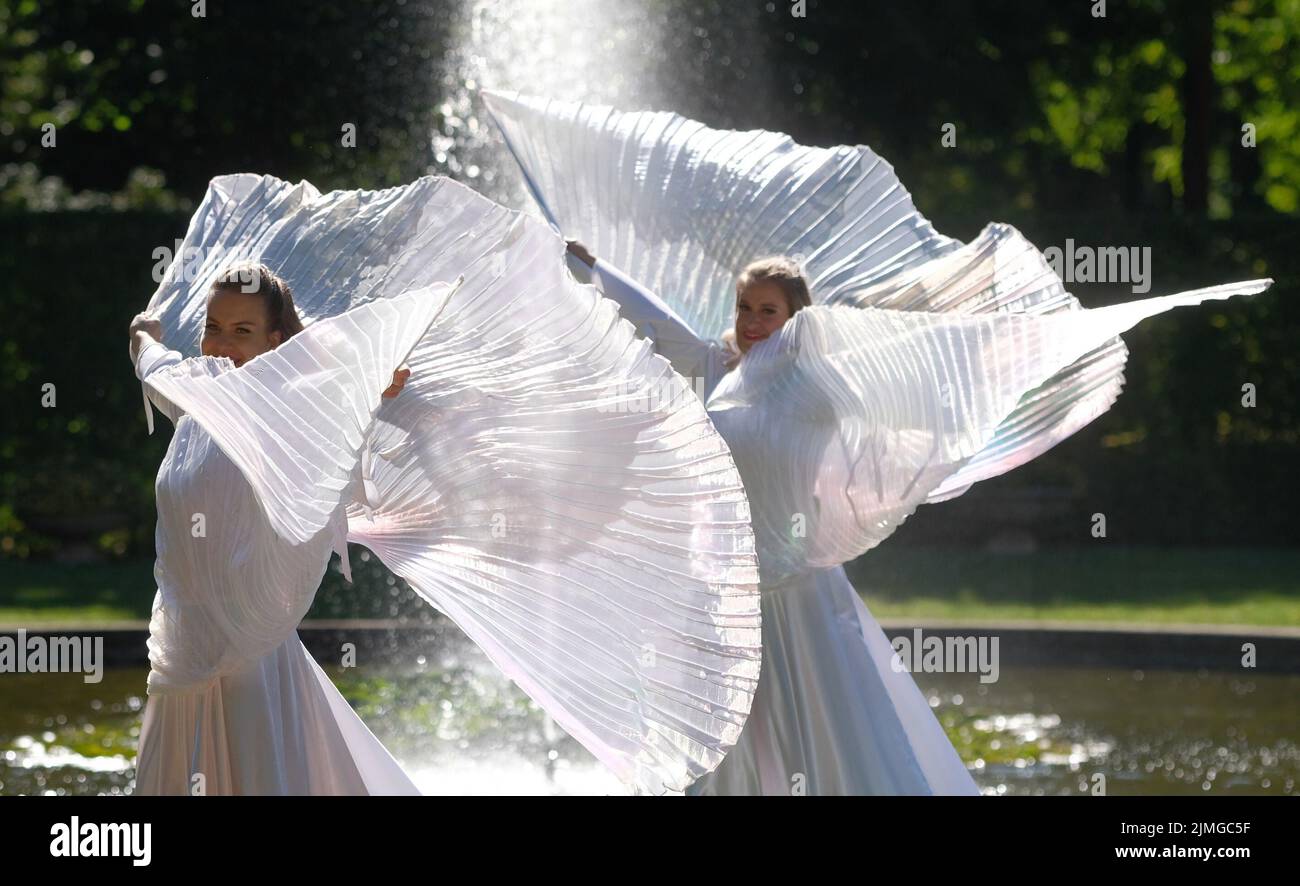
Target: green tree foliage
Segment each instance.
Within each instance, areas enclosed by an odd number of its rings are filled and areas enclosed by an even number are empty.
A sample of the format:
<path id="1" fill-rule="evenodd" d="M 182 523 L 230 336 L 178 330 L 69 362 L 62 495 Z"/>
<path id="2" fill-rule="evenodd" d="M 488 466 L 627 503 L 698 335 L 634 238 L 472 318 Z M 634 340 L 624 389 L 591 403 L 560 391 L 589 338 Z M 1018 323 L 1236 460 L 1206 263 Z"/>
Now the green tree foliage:
<path id="1" fill-rule="evenodd" d="M 197 195 L 215 173 L 255 169 L 291 179 L 307 178 L 323 186 L 376 187 L 400 183 L 424 172 L 429 162 L 428 134 L 434 124 L 435 66 L 447 17 L 437 4 L 398 2 L 359 3 L 300 0 L 195 3 L 160 0 L 72 0 L 56 3 L 33 0 L 1 0 L 0 11 L 0 164 L 11 165 L 5 180 L 15 188 L 56 176 L 69 192 L 121 190 L 137 167 L 161 171 L 169 188 L 182 195 Z M 41 146 L 42 125 L 56 126 L 57 147 Z M 342 148 L 346 124 L 355 126 L 355 151 Z"/>
<path id="2" fill-rule="evenodd" d="M 777 129 L 809 144 L 868 143 L 895 166 L 922 210 L 946 233 L 968 239 L 991 219 L 1016 224 L 1035 244 L 1152 247 L 1155 294 L 1259 275 L 1278 278 L 1271 294 L 1170 314 L 1132 331 L 1126 391 L 1109 414 L 1043 459 L 977 487 L 946 509 L 923 509 L 900 534 L 951 533 L 962 507 L 999 514 L 998 494 L 1046 486 L 1069 489 L 1076 505 L 1115 514 L 1128 541 L 1274 543 L 1295 539 L 1298 520 L 1285 493 L 1300 429 L 1300 301 L 1300 0 L 1111 0 L 1100 17 L 1097 2 L 781 0 L 576 0 L 524 7 L 523 0 L 209 1 L 199 17 L 195 0 L 0 0 L 0 391 L 10 408 L 0 446 L 0 555 L 49 551 L 74 514 L 94 516 L 85 529 L 105 551 L 147 547 L 152 530 L 151 480 L 166 437 L 143 438 L 139 390 L 125 357 L 124 327 L 152 289 L 153 248 L 172 243 L 211 176 L 234 171 L 266 172 L 327 187 L 387 187 L 431 171 L 459 175 L 497 199 L 521 199 L 523 190 L 475 96 L 483 83 L 595 99 L 627 108 L 666 107 L 719 127 Z M 1126 287 L 1081 283 L 1070 287 L 1088 307 L 1136 296 Z M 1069 540 L 1079 523 L 1069 518 L 1035 530 Z M 39 408 L 39 387 L 57 384 L 59 409 Z M 344 125 L 356 127 L 356 149 L 343 146 Z M 45 125 L 55 126 L 56 147 L 41 145 Z M 1241 402 L 1246 384 L 1256 387 L 1255 405 Z M 1257 146 L 1242 144 L 1247 124 Z"/>

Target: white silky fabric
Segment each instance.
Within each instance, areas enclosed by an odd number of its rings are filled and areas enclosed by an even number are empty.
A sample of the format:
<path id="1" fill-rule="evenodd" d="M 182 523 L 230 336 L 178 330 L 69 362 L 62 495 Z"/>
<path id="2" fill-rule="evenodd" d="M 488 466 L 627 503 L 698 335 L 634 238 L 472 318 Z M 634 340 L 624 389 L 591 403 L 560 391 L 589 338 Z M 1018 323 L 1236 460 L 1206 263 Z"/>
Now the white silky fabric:
<path id="1" fill-rule="evenodd" d="M 484 97 L 546 218 L 617 272 L 595 277 L 631 317 L 672 314 L 663 353 L 681 372 L 704 364 L 734 317 L 734 280 L 747 262 L 769 255 L 797 256 L 810 281 L 814 302 L 750 352 L 708 395 L 709 415 L 729 444 L 749 496 L 762 578 L 764 659 L 759 692 L 741 740 L 720 767 L 691 787 L 694 794 L 895 794 L 974 793 L 977 789 L 910 676 L 891 669 L 888 641 L 839 566 L 885 540 L 921 503 L 942 501 L 1041 454 L 1110 408 L 1122 386 L 1126 348 L 1117 335 L 1142 319 L 1183 304 L 1264 291 L 1271 281 L 1250 281 L 1095 310 L 1082 309 L 1038 250 L 1011 226 L 991 223 L 970 245 L 943 236 L 919 213 L 890 165 L 867 147 L 805 148 L 780 133 L 718 131 L 670 113 L 621 113 L 611 109 L 487 91 Z"/>
<path id="2" fill-rule="evenodd" d="M 139 373 L 153 400 L 170 416 L 191 419 L 174 437 L 156 483 L 159 517 L 157 536 L 160 607 L 151 626 L 151 694 L 193 688 L 271 652 L 299 624 L 309 608 L 330 553 L 346 526 L 345 497 L 365 434 L 393 372 L 433 320 L 449 294 L 445 285 L 361 306 L 346 314 L 320 321 L 271 352 L 253 358 L 237 370 L 228 358 L 202 357 L 180 360 L 177 351 L 162 354 L 157 343 L 141 351 Z M 243 481 L 233 482 L 230 471 L 213 463 L 232 461 Z"/>
<path id="3" fill-rule="evenodd" d="M 307 609 L 329 556 L 345 540 L 363 544 L 462 629 L 566 730 L 629 784 L 650 792 L 681 788 L 717 765 L 739 734 L 757 683 L 761 646 L 756 562 L 747 504 L 732 457 L 690 389 L 593 288 L 578 285 L 563 269 L 563 243 L 545 225 L 499 206 L 448 180 L 429 178 L 389 191 L 317 193 L 310 185 L 242 174 L 215 179 L 193 221 L 173 279 L 163 281 L 150 306 L 160 312 L 165 338 L 195 350 L 208 284 L 237 253 L 258 259 L 289 280 L 305 318 L 321 317 L 283 345 L 242 365 L 203 357 L 140 368 L 152 401 L 180 423 L 164 468 L 180 462 L 181 429 L 200 427 L 245 478 L 218 491 L 201 459 L 186 470 L 159 472 L 159 524 L 186 531 L 193 509 L 215 510 L 220 524 L 231 495 L 246 501 L 261 519 L 242 524 L 257 540 L 220 539 L 204 556 L 205 578 L 165 596 L 159 629 L 186 621 L 184 637 L 154 641 L 156 684 L 194 692 L 277 648 Z M 195 542 L 158 546 L 161 574 L 179 571 Z M 379 395 L 403 358 L 413 373 L 399 397 L 381 402 Z M 245 562 L 261 543 L 270 551 L 263 568 Z M 661 394 L 645 408 L 647 388 Z"/>
<path id="4" fill-rule="evenodd" d="M 814 306 L 799 311 L 777 334 L 752 350 L 709 400 L 709 412 L 746 480 L 763 582 L 782 580 L 804 570 L 837 566 L 876 546 L 973 457 L 985 450 L 1022 395 L 1144 318 L 1174 307 L 1239 294 L 1239 284 L 1094 309 L 1041 315 L 1004 313 L 959 315 L 842 306 Z"/>
<path id="5" fill-rule="evenodd" d="M 968 245 L 939 233 L 917 208 L 890 164 L 867 146 L 808 147 L 778 132 L 717 130 L 669 112 L 619 112 L 609 108 L 485 90 L 485 100 L 544 215 L 568 237 L 581 240 L 600 261 L 614 267 L 683 319 L 703 347 L 713 346 L 734 319 L 734 278 L 749 261 L 774 254 L 800 258 L 816 304 L 846 304 L 947 314 L 994 313 L 1042 314 L 1083 310 L 1039 251 L 1011 226 L 992 222 Z M 999 475 L 1042 454 L 1108 410 L 1121 391 L 1127 349 L 1118 337 L 1101 342 L 1034 388 L 1026 391 L 985 448 L 929 494 L 930 503 L 952 498 L 980 480 Z M 684 376 L 696 370 L 699 354 L 676 327 L 663 353 Z M 620 286 L 602 290 L 637 312 L 640 297 Z M 1246 281 L 1238 293 L 1260 292 L 1269 281 Z"/>
<path id="6" fill-rule="evenodd" d="M 705 400 L 728 370 L 728 363 L 739 356 L 717 341 L 707 341 L 699 338 L 673 309 L 609 263 L 598 259 L 592 268 L 570 254 L 568 263 L 571 271 L 578 279 L 592 284 L 604 295 L 617 303 L 622 317 L 632 323 L 638 334 L 653 343 L 656 353 L 664 357 L 691 385 L 701 400 Z"/>
<path id="7" fill-rule="evenodd" d="M 890 165 L 866 146 L 823 148 L 800 146 L 787 136 L 776 132 L 715 130 L 670 112 L 620 112 L 608 107 L 565 102 L 487 90 L 482 94 L 544 215 L 568 237 L 581 241 L 597 259 L 610 263 L 671 307 L 702 340 L 717 340 L 734 322 L 734 279 L 745 263 L 770 254 L 802 255 L 816 300 L 856 291 L 962 247 L 960 242 L 939 234 L 915 206 Z"/>
<path id="8" fill-rule="evenodd" d="M 843 567 L 803 572 L 786 582 L 763 584 L 764 661 L 757 696 L 739 742 L 719 767 L 687 788 L 687 795 L 975 795 L 979 790 L 911 675 L 893 668 L 894 648 L 845 575 Z"/>
<path id="9" fill-rule="evenodd" d="M 189 795 L 200 790 L 207 795 L 419 795 L 419 789 L 356 713 L 304 647 L 295 631 L 282 645 L 255 662 L 212 682 L 202 690 L 149 696 L 143 715 L 136 768 L 135 795 Z"/>
<path id="10" fill-rule="evenodd" d="M 197 789 L 208 795 L 331 794 L 417 794 L 417 788 L 307 653 L 294 629 L 312 600 L 331 553 L 331 532 L 322 532 L 304 544 L 293 544 L 275 533 L 247 478 L 206 431 L 174 402 L 151 390 L 152 400 L 177 426 L 158 475 L 155 579 L 158 587 L 150 625 L 148 695 L 139 739 L 135 792 L 139 795 L 186 795 Z M 195 376 L 212 379 L 233 375 L 229 359 L 183 360 L 180 353 L 153 342 L 137 354 L 137 374 L 151 386 L 170 376 L 166 389 L 183 392 L 177 373 L 216 373 Z M 334 525 L 346 529 L 342 508 L 335 510 Z"/>

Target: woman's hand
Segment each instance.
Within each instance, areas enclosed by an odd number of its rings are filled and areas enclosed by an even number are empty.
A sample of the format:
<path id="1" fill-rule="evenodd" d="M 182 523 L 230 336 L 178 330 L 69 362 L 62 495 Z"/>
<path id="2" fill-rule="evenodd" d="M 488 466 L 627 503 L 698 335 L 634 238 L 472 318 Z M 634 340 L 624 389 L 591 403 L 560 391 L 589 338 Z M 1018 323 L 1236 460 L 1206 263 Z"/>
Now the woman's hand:
<path id="1" fill-rule="evenodd" d="M 590 267 L 594 268 L 595 258 L 587 249 L 583 244 L 575 240 L 566 240 L 566 250 L 574 255 Z"/>
<path id="2" fill-rule="evenodd" d="M 397 396 L 403 388 L 410 375 L 410 369 L 403 364 L 394 373 L 392 383 L 381 395 L 385 398 L 392 398 Z"/>
<path id="3" fill-rule="evenodd" d="M 147 311 L 137 314 L 132 320 L 129 327 L 130 342 L 129 353 L 133 362 L 141 349 L 151 341 L 162 341 L 162 324 Z"/>

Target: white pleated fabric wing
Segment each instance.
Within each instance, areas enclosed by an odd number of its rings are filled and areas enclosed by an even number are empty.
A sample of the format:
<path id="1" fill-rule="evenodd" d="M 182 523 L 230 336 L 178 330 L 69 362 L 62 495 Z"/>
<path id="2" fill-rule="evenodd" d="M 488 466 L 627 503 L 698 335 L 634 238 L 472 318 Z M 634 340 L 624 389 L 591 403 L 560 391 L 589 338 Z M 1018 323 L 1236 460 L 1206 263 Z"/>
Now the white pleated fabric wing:
<path id="1" fill-rule="evenodd" d="M 442 284 L 365 305 L 320 321 L 274 350 L 252 358 L 237 371 L 204 371 L 204 365 L 229 359 L 203 356 L 148 376 L 144 383 L 204 427 L 250 482 L 274 532 L 293 543 L 304 543 L 324 529 L 349 488 L 383 391 L 391 382 L 393 371 L 405 359 L 453 294 L 455 287 Z"/>
<path id="2" fill-rule="evenodd" d="M 1122 389 L 1126 349 L 1116 327 L 1111 338 L 1071 339 L 1072 360 L 1058 365 L 1014 348 L 986 368 L 1012 369 L 1014 359 L 1028 360 L 1014 390 L 978 375 L 980 367 L 946 346 L 948 323 L 958 340 L 969 330 L 961 315 L 1069 316 L 1079 329 L 1109 329 L 1114 324 L 1081 321 L 1086 313 L 1039 251 L 1009 224 L 990 224 L 969 245 L 941 235 L 918 210 L 890 165 L 867 146 L 803 147 L 780 133 L 719 131 L 672 113 L 619 113 L 614 109 L 485 91 L 485 99 L 545 216 L 567 236 L 582 241 L 598 258 L 622 269 L 689 323 L 702 342 L 718 338 L 733 320 L 735 275 L 752 259 L 782 254 L 800 258 L 817 304 L 880 308 L 928 317 L 915 320 L 931 332 L 921 337 L 908 325 L 862 324 L 841 311 L 816 316 L 845 318 L 843 331 L 811 319 L 784 336 L 782 372 L 796 366 L 792 379 L 765 369 L 765 384 L 827 406 L 815 436 L 833 433 L 832 415 L 843 422 L 842 458 L 891 458 L 902 472 L 906 455 L 920 459 L 909 467 L 917 483 L 887 484 L 887 464 L 878 465 L 877 507 L 892 513 L 875 531 L 860 532 L 877 517 L 863 517 L 853 508 L 825 508 L 807 544 L 780 543 L 772 574 L 793 568 L 792 554 L 813 544 L 825 546 L 808 563 L 842 563 L 877 543 L 922 501 L 939 502 L 1037 457 L 1108 410 Z M 938 397 L 961 399 L 990 383 L 993 409 L 947 417 L 967 425 L 916 426 L 917 414 L 882 411 L 864 397 L 865 386 L 892 382 Z M 755 483 L 737 452 L 751 495 L 765 576 L 768 572 L 767 543 L 780 523 L 787 538 L 794 512 L 808 517 L 808 502 L 796 508 L 782 495 L 771 514 L 759 506 Z M 1134 304 L 1141 317 L 1208 298 L 1261 292 L 1271 281 L 1247 282 Z M 829 438 L 786 453 L 785 484 L 822 470 L 819 460 L 830 447 Z M 925 371 L 909 378 L 863 376 L 871 353 L 888 353 Z M 896 435 L 891 456 L 860 449 L 867 420 L 887 423 L 877 433 Z M 828 387 L 817 394 L 797 368 L 834 341 L 836 352 L 819 363 L 836 371 L 815 373 Z M 780 424 L 787 408 L 768 395 L 767 423 Z M 852 328 L 865 335 L 898 334 L 904 339 L 846 339 Z M 753 348 L 742 366 L 774 345 L 767 341 Z M 942 454 L 944 467 L 931 461 L 928 446 Z M 757 402 L 758 390 L 751 382 L 749 402 Z"/>
<path id="3" fill-rule="evenodd" d="M 989 445 L 1025 390 L 1033 389 L 1140 320 L 1176 306 L 1229 296 L 1240 291 L 1235 285 L 1085 311 L 1045 315 L 1011 314 L 952 315 L 842 306 L 815 306 L 802 310 L 762 347 L 755 347 L 713 395 L 709 413 L 730 445 L 750 497 L 763 582 L 778 582 L 811 568 L 829 568 L 859 555 L 885 540 L 913 511 Z"/>
<path id="4" fill-rule="evenodd" d="M 234 257 L 259 259 L 289 281 L 305 320 L 323 317 L 282 346 L 208 382 L 178 370 L 154 385 L 210 431 L 249 479 L 280 533 L 294 540 L 328 523 L 332 501 L 347 509 L 348 540 L 366 545 L 429 602 L 450 617 L 569 732 L 626 781 L 650 792 L 682 788 L 717 765 L 740 734 L 757 682 L 761 655 L 757 570 L 747 502 L 730 452 L 687 385 L 618 315 L 616 307 L 563 270 L 563 243 L 545 225 L 492 203 L 449 179 L 425 178 L 399 189 L 324 193 L 267 176 L 239 175 L 215 179 L 189 228 L 184 249 L 151 302 L 167 336 L 196 350 L 208 284 Z M 406 351 L 411 377 L 398 398 L 383 400 L 369 423 L 365 411 Z M 444 282 L 464 278 L 454 293 Z"/>
<path id="5" fill-rule="evenodd" d="M 776 253 L 802 257 L 816 299 L 822 302 L 863 288 L 962 247 L 960 242 L 940 234 L 918 211 L 890 165 L 868 147 L 806 148 L 780 132 L 715 130 L 671 112 L 617 112 L 610 108 L 486 91 L 482 94 L 544 215 L 562 230 L 664 300 L 705 340 L 716 340 L 733 324 L 735 276 L 749 261 Z"/>
<path id="6" fill-rule="evenodd" d="M 974 241 L 933 260 L 898 273 L 883 282 L 858 290 L 842 290 L 825 303 L 942 314 L 977 314 L 1006 313 L 1040 315 L 1084 311 L 1077 299 L 1068 293 L 1043 254 L 1010 225 L 989 224 Z M 998 476 L 1042 454 L 1107 411 L 1121 393 L 1128 350 L 1119 336 L 1104 341 L 1022 395 L 987 444 L 926 497 L 930 504 L 958 496 L 978 481 Z M 1173 304 L 1196 303 L 1196 299 Z"/>

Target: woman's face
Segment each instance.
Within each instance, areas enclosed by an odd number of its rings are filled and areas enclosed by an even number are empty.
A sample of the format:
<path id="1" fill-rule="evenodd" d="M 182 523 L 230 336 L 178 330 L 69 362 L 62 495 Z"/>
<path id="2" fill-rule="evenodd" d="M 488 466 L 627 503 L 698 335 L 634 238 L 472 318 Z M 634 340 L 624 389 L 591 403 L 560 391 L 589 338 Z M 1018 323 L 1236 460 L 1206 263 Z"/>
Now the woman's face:
<path id="1" fill-rule="evenodd" d="M 208 298 L 205 329 L 201 342 L 201 353 L 206 356 L 229 357 L 237 367 L 256 356 L 272 349 L 281 344 L 282 334 L 278 331 L 269 331 L 270 322 L 263 299 L 254 293 L 243 293 L 236 290 L 218 290 Z"/>
<path id="2" fill-rule="evenodd" d="M 746 287 L 738 296 L 735 326 L 736 342 L 742 354 L 747 352 L 753 344 L 767 338 L 778 330 L 790 317 L 790 311 L 785 297 L 780 287 L 771 281 L 757 281 Z"/>

